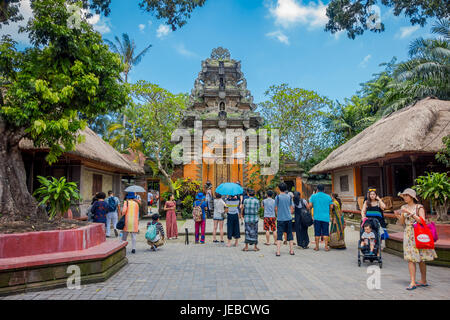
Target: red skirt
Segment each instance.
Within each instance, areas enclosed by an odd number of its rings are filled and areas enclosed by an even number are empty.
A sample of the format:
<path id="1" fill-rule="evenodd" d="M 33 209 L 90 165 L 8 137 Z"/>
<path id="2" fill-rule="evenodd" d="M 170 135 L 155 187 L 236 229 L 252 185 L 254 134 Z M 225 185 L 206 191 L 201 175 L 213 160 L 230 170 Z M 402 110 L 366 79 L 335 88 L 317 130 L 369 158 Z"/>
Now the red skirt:
<path id="1" fill-rule="evenodd" d="M 178 233 L 176 217 L 175 211 L 168 211 L 166 217 L 166 226 L 167 238 L 169 238 L 178 237 Z"/>

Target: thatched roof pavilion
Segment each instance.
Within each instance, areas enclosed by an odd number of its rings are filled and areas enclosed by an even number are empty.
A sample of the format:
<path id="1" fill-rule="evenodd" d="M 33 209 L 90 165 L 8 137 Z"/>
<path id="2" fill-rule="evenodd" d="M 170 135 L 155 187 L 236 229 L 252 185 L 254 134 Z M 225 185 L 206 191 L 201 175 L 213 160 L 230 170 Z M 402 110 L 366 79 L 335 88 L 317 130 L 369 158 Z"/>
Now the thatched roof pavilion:
<path id="1" fill-rule="evenodd" d="M 436 153 L 443 147 L 442 138 L 450 134 L 450 101 L 446 101 L 430 98 L 426 98 L 410 106 L 393 113 L 381 119 L 335 150 L 324 160 L 312 168 L 310 172 L 315 174 L 320 173 L 330 172 L 339 168 L 349 167 L 366 163 L 399 155 L 399 153 L 411 153 L 415 154 L 426 153 Z"/>
<path id="2" fill-rule="evenodd" d="M 118 152 L 111 146 L 90 129 L 86 128 L 79 133 L 86 137 L 84 142 L 76 145 L 75 150 L 65 152 L 59 157 L 57 162 L 51 165 L 46 162 L 45 158 L 49 151 L 48 147 L 35 147 L 32 141 L 24 138 L 19 144 L 24 162 L 27 176 L 27 185 L 30 192 L 32 192 L 40 185 L 37 176 L 52 176 L 58 178 L 64 176 L 69 180 L 78 184 L 83 201 L 70 207 L 74 217 L 79 218 L 85 218 L 86 209 L 89 205 L 94 194 L 101 191 L 106 193 L 111 189 L 117 196 L 121 196 L 124 188 L 132 176 L 134 181 L 145 174 L 143 167 L 138 164 L 128 159 L 125 155 Z"/>
<path id="3" fill-rule="evenodd" d="M 76 145 L 75 150 L 66 152 L 65 154 L 74 158 L 82 159 L 86 161 L 96 163 L 105 167 L 107 167 L 117 172 L 133 174 L 144 174 L 144 171 L 142 167 L 130 160 L 124 155 L 120 153 L 96 134 L 90 128 L 86 127 L 83 131 L 79 132 L 86 138 L 84 142 Z M 32 141 L 24 138 L 20 143 L 20 149 L 23 151 L 48 151 L 48 148 L 43 147 L 39 148 L 35 147 Z"/>
<path id="4" fill-rule="evenodd" d="M 391 210 L 402 204 L 401 199 L 396 198 L 397 193 L 413 185 L 416 178 L 428 171 L 442 171 L 447 169 L 435 160 L 435 154 L 443 147 L 442 138 L 450 134 L 450 101 L 444 101 L 432 98 L 426 98 L 381 119 L 354 137 L 331 153 L 328 157 L 310 170 L 311 174 L 330 173 L 332 178 L 332 190 L 340 195 L 344 205 L 344 209 L 355 210 L 360 208 L 368 188 L 376 188 L 380 195 L 386 197 L 388 202 L 392 203 Z"/>

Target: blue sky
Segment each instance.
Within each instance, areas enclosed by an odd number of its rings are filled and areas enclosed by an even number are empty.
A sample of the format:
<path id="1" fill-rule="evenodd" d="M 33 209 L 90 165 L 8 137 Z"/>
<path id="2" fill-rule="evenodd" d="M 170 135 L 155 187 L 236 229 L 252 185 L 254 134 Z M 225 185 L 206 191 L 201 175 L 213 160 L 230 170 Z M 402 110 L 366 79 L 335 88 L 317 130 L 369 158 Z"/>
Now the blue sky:
<path id="1" fill-rule="evenodd" d="M 372 74 L 380 71 L 379 63 L 390 61 L 394 55 L 401 60 L 407 59 L 407 52 L 410 41 L 419 36 L 429 36 L 430 23 L 423 28 L 411 26 L 408 20 L 402 16 L 396 18 L 389 9 L 380 5 L 381 19 L 385 25 L 386 31 L 382 33 L 367 32 L 354 40 L 348 39 L 345 33 L 334 35 L 323 31 L 326 22 L 325 9 L 328 2 L 302 0 L 207 0 L 204 7 L 196 9 L 187 24 L 182 28 L 173 32 L 160 21 L 151 15 L 139 9 L 137 0 L 112 0 L 111 13 L 108 17 L 95 16 L 91 21 L 105 38 L 110 40 L 126 31 L 136 42 L 139 51 L 149 44 L 153 46 L 138 66 L 134 67 L 129 76 L 131 82 L 143 79 L 157 84 L 175 93 L 182 92 L 190 92 L 201 66 L 201 60 L 209 57 L 212 49 L 219 46 L 228 48 L 233 59 L 242 60 L 242 69 L 256 103 L 264 101 L 264 91 L 272 85 L 287 83 L 291 86 L 313 90 L 333 100 L 349 97 L 359 89 L 359 84 L 370 79 Z M 14 25 L 0 31 L 2 33 L 10 31 L 14 32 Z M 19 35 L 17 39 L 24 42 L 23 36 Z"/>

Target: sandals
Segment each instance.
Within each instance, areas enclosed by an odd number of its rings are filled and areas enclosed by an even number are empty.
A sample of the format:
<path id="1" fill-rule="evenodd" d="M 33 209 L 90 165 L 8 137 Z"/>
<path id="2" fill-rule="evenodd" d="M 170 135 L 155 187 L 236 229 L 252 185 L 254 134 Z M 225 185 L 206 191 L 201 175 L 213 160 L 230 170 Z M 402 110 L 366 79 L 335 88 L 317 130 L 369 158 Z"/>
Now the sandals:
<path id="1" fill-rule="evenodd" d="M 248 249 L 247 248 L 243 248 L 242 251 L 247 252 L 248 252 Z"/>
<path id="2" fill-rule="evenodd" d="M 406 290 L 411 291 L 416 289 L 418 287 L 416 286 L 411 286 L 411 285 L 407 287 Z"/>
<path id="3" fill-rule="evenodd" d="M 430 285 L 428 283 L 424 284 L 420 283 L 417 283 L 416 286 L 419 287 L 427 287 Z"/>
<path id="4" fill-rule="evenodd" d="M 255 248 L 254 251 L 260 251 L 260 249 L 259 248 Z"/>
<path id="5" fill-rule="evenodd" d="M 269 243 L 264 243 L 264 245 L 269 246 L 271 244 Z"/>
<path id="6" fill-rule="evenodd" d="M 294 251 L 292 251 L 291 250 L 290 255 L 295 255 Z"/>
<path id="7" fill-rule="evenodd" d="M 276 253 L 276 256 L 279 257 L 281 255 L 278 253 Z"/>

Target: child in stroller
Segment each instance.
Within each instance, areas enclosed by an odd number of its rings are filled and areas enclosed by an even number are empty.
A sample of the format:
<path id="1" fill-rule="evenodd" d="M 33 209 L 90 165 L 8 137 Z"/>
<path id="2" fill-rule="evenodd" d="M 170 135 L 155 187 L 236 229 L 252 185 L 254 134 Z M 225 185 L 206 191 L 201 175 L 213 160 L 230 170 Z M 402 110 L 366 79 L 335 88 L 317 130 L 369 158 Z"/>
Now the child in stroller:
<path id="1" fill-rule="evenodd" d="M 360 234 L 360 238 L 358 242 L 358 266 L 361 266 L 361 263 L 367 260 L 371 262 L 376 261 L 379 263 L 379 267 L 382 268 L 381 241 L 381 226 L 377 218 L 367 218 L 361 225 Z"/>

